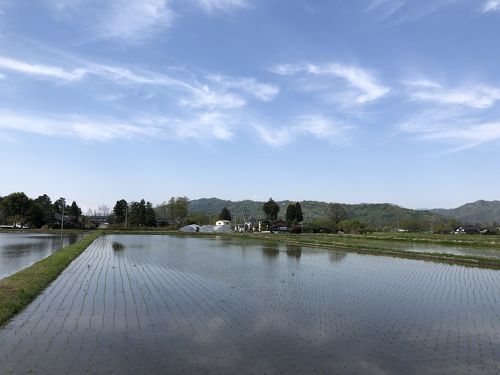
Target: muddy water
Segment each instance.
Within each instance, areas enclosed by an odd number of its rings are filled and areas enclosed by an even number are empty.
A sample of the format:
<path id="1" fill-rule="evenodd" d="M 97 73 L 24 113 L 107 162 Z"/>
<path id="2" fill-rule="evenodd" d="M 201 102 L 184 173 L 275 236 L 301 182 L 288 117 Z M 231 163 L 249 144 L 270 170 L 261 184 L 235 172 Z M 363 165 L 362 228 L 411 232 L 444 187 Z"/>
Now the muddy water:
<path id="1" fill-rule="evenodd" d="M 18 233 L 11 232 L 7 233 L 0 233 L 0 279 L 15 273 L 52 254 L 59 249 L 75 242 L 83 237 L 83 234 L 67 234 L 62 237 L 58 235 L 30 233 Z"/>
<path id="2" fill-rule="evenodd" d="M 196 238 L 165 236 L 107 236 L 98 239 L 31 305 L 0 331 L 0 373 L 81 373 L 150 374 L 155 373 L 184 374 L 304 374 L 308 373 L 391 374 L 493 374 L 500 373 L 500 272 L 438 263 L 287 246 L 231 241 L 213 238 Z"/>

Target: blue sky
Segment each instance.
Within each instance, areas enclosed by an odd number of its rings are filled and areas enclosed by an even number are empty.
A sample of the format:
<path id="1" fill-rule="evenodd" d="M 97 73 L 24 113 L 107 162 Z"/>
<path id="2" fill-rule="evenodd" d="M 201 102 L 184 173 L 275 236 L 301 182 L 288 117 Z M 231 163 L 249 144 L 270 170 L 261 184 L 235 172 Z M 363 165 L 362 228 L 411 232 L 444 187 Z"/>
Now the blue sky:
<path id="1" fill-rule="evenodd" d="M 479 199 L 499 199 L 500 121 L 500 0 L 46 0 L 21 1 L 0 0 L 0 155 L 1 161 L 0 196 L 21 190 L 33 197 L 43 194 L 77 200 L 83 207 L 113 206 L 117 199 L 137 200 L 143 198 L 158 204 L 172 196 L 186 195 L 192 199 L 215 196 L 226 199 L 276 199 L 336 201 L 349 203 L 388 202 L 412 208 L 453 207 Z"/>

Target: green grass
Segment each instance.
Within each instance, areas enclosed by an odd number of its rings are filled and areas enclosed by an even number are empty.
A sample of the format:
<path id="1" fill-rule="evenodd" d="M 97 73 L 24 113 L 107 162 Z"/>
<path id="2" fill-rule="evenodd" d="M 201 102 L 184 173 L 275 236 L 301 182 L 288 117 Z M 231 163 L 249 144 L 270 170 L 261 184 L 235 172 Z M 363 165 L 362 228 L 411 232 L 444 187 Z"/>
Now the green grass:
<path id="1" fill-rule="evenodd" d="M 103 233 L 99 231 L 89 233 L 81 240 L 58 251 L 50 256 L 15 274 L 0 281 L 0 326 L 4 325 L 6 322 L 25 307 L 36 297 L 76 258 L 98 237 Z"/>

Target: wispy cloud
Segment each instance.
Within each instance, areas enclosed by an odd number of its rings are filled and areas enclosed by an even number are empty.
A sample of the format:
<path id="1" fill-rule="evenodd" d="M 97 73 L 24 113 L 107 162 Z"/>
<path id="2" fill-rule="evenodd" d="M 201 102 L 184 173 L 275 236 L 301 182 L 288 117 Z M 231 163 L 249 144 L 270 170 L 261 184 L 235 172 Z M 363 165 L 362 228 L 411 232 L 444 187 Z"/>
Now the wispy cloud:
<path id="1" fill-rule="evenodd" d="M 460 1 L 461 0 L 436 0 L 424 1 L 402 0 L 367 0 L 366 12 L 374 13 L 381 21 L 385 21 L 393 24 L 397 24 L 403 22 L 415 22 L 423 18 L 431 15 L 439 11 Z"/>
<path id="2" fill-rule="evenodd" d="M 107 38 L 138 39 L 150 34 L 159 29 L 163 29 L 171 25 L 174 17 L 172 10 L 170 9 L 168 0 L 113 0 L 110 15 L 99 27 L 99 31 L 102 37 Z"/>
<path id="3" fill-rule="evenodd" d="M 0 73 L 0 80 L 7 78 L 6 77 L 4 74 Z"/>
<path id="4" fill-rule="evenodd" d="M 263 142 L 275 147 L 281 147 L 295 141 L 299 138 L 305 136 L 311 136 L 315 138 L 328 141 L 332 143 L 345 143 L 349 138 L 348 132 L 355 127 L 349 126 L 336 121 L 322 115 L 308 115 L 299 117 L 294 121 L 294 125 L 287 127 L 277 127 L 266 124 L 254 124 L 254 128 Z"/>
<path id="5" fill-rule="evenodd" d="M 456 88 L 447 88 L 436 82 L 428 80 L 420 80 L 416 81 L 402 81 L 408 90 L 410 96 L 413 100 L 422 101 L 440 104 L 461 105 L 477 109 L 485 109 L 494 106 L 500 99 L 500 88 L 493 87 L 482 84 L 477 84 Z"/>
<path id="6" fill-rule="evenodd" d="M 167 138 L 178 140 L 187 140 L 191 139 L 208 140 L 217 140 L 226 141 L 232 139 L 234 135 L 235 120 L 231 118 L 228 114 L 224 114 L 219 112 L 206 112 L 185 118 L 176 118 L 165 116 L 146 116 L 139 118 L 139 122 L 148 126 L 160 127 L 165 134 Z"/>
<path id="7" fill-rule="evenodd" d="M 174 14 L 170 6 L 171 0 L 88 0 L 84 1 L 80 0 L 49 0 L 49 3 L 60 17 L 67 19 L 75 24 L 81 24 L 91 31 L 95 37 L 102 39 L 120 39 L 130 41 L 134 41 L 146 38 L 154 32 L 171 26 L 174 19 Z"/>
<path id="8" fill-rule="evenodd" d="M 500 0 L 488 0 L 484 2 L 481 7 L 481 11 L 484 13 L 491 12 L 500 12 Z"/>
<path id="9" fill-rule="evenodd" d="M 180 97 L 178 101 L 179 105 L 195 108 L 203 108 L 214 110 L 218 108 L 222 109 L 239 108 L 244 107 L 247 103 L 247 98 L 266 102 L 274 99 L 279 94 L 279 88 L 274 85 L 260 82 L 253 77 L 232 77 L 220 75 L 208 75 L 203 83 L 191 78 L 182 78 L 174 77 L 161 73 L 135 68 L 105 65 L 90 62 L 85 65 L 73 69 L 50 65 L 38 64 L 0 56 L 0 69 L 12 71 L 31 76 L 67 81 L 79 81 L 88 76 L 113 82 L 120 85 L 134 85 L 172 88 L 180 93 Z"/>
<path id="10" fill-rule="evenodd" d="M 210 75 L 206 78 L 215 83 L 220 87 L 226 90 L 229 89 L 235 89 L 251 96 L 261 101 L 266 102 L 273 101 L 280 91 L 278 86 L 270 84 L 259 82 L 253 77 L 232 77 L 221 75 Z"/>
<path id="11" fill-rule="evenodd" d="M 180 5 L 192 4 L 210 14 L 217 12 L 225 12 L 233 9 L 249 7 L 250 0 L 194 0 L 181 2 L 172 0 L 46 0 L 59 17 L 85 27 L 97 39 L 116 39 L 133 43 L 143 40 L 160 31 L 171 27 L 177 17 Z"/>
<path id="12" fill-rule="evenodd" d="M 454 147 L 446 152 L 454 152 L 469 148 L 475 147 L 482 144 L 495 141 L 500 141 L 500 122 L 471 117 L 466 114 L 463 110 L 430 110 L 414 116 L 409 120 L 398 125 L 398 130 L 403 133 L 411 135 L 415 137 L 419 140 L 446 143 Z"/>
<path id="13" fill-rule="evenodd" d="M 77 138 L 88 141 L 107 141 L 119 138 L 129 138 L 137 136 L 152 136 L 157 133 L 155 127 L 144 127 L 118 121 L 106 119 L 96 120 L 74 115 L 62 116 L 32 116 L 4 110 L 0 110 L 0 129 L 9 130 L 13 130 L 44 135 L 51 136 L 61 136 Z"/>
<path id="14" fill-rule="evenodd" d="M 5 57 L 0 57 L 0 69 L 4 69 L 17 72 L 36 76 L 54 78 L 67 81 L 73 81 L 82 79 L 87 72 L 85 69 L 65 70 L 63 68 L 46 65 L 32 64 L 22 61 Z"/>
<path id="15" fill-rule="evenodd" d="M 337 63 L 331 63 L 322 65 L 310 64 L 287 64 L 277 65 L 271 68 L 271 71 L 277 74 L 285 76 L 294 76 L 300 74 L 308 76 L 325 77 L 341 79 L 351 88 L 356 91 L 351 93 L 344 93 L 341 97 L 343 102 L 353 104 L 353 103 L 362 104 L 376 100 L 383 97 L 390 91 L 389 87 L 378 82 L 378 80 L 373 74 L 366 70 L 355 66 L 351 66 Z M 333 84 L 328 86 L 328 90 L 334 91 L 338 85 Z M 324 80 L 322 85 L 324 89 Z"/>
<path id="16" fill-rule="evenodd" d="M 213 112 L 209 112 L 181 118 L 158 116 L 140 116 L 129 121 L 124 121 L 112 118 L 91 118 L 79 115 L 60 115 L 54 116 L 46 115 L 42 116 L 34 115 L 28 115 L 0 109 L 0 130 L 12 130 L 49 136 L 65 137 L 89 141 L 107 142 L 119 139 L 162 139 L 183 140 L 192 139 L 205 141 L 210 140 L 230 140 L 234 134 L 231 128 L 231 120 L 224 114 Z"/>
<path id="17" fill-rule="evenodd" d="M 249 6 L 249 0 L 194 0 L 198 5 L 208 13 L 212 13 L 215 11 L 226 11 L 231 10 L 237 8 L 245 8 Z"/>
<path id="18" fill-rule="evenodd" d="M 238 95 L 233 93 L 223 93 L 212 90 L 207 87 L 202 87 L 201 89 L 191 92 L 190 95 L 180 99 L 179 104 L 183 106 L 195 108 L 207 108 L 213 110 L 218 108 L 221 109 L 231 109 L 244 107 L 246 103 L 245 99 Z"/>

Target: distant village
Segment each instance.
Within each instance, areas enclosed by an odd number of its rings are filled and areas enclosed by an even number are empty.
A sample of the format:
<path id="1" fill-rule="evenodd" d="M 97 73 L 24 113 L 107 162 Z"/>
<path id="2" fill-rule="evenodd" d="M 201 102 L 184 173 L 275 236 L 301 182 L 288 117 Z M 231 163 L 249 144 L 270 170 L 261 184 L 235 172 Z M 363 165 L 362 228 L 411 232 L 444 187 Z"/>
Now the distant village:
<path id="1" fill-rule="evenodd" d="M 13 193 L 5 197 L 0 197 L 0 229 L 60 229 L 88 229 L 97 228 L 106 229 L 163 228 L 167 230 L 178 230 L 182 232 L 216 233 L 243 232 L 299 233 L 303 232 L 314 233 L 338 233 L 357 234 L 373 231 L 362 222 L 348 216 L 344 205 L 337 203 L 328 205 L 327 219 L 318 219 L 305 222 L 301 204 L 294 201 L 287 205 L 285 212 L 280 212 L 280 206 L 271 198 L 263 204 L 260 217 L 250 217 L 244 214 L 234 217 L 227 207 L 223 207 L 218 214 L 194 213 L 188 210 L 189 201 L 187 197 L 172 197 L 169 201 L 155 207 L 151 203 L 143 200 L 128 202 L 124 199 L 118 200 L 112 210 L 106 206 L 84 213 L 74 200 L 70 204 L 62 197 L 53 202 L 46 194 L 32 200 L 23 193 Z M 497 234 L 499 230 L 498 225 L 486 226 L 479 224 L 465 224 L 446 219 L 443 224 L 435 224 L 429 232 L 447 234 Z M 399 232 L 419 232 L 427 231 L 416 221 L 403 223 L 392 230 Z"/>

